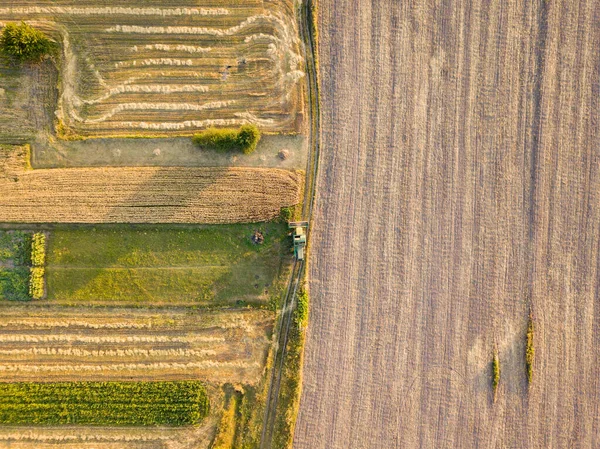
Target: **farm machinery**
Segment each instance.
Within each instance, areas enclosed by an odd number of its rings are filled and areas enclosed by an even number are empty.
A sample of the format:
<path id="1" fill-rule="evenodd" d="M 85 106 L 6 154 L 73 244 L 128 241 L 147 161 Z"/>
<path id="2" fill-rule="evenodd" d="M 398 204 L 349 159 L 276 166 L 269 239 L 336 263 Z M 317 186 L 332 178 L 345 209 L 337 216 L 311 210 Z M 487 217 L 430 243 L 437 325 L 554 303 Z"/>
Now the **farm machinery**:
<path id="1" fill-rule="evenodd" d="M 289 222 L 288 227 L 293 230 L 293 241 L 294 255 L 297 260 L 304 260 L 305 249 L 306 245 L 306 231 L 308 227 L 308 221 L 300 221 L 298 222 Z"/>

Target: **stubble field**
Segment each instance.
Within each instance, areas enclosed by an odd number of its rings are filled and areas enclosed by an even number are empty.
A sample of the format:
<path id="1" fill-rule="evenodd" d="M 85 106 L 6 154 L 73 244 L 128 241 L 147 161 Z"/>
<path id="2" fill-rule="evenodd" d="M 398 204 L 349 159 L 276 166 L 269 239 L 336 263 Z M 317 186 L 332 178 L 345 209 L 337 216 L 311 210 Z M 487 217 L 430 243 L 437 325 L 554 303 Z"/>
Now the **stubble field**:
<path id="1" fill-rule="evenodd" d="M 304 370 L 304 388 L 295 436 L 296 448 L 591 448 L 600 440 L 600 350 L 600 324 L 598 280 L 600 232 L 600 120 L 600 3 L 596 0 L 356 2 L 320 0 L 320 52 L 323 140 L 310 266 L 311 313 Z M 535 320 L 533 382 L 528 386 L 525 365 L 526 328 L 530 309 Z M 491 363 L 496 347 L 502 372 L 496 403 L 493 399 Z"/>
<path id="2" fill-rule="evenodd" d="M 57 109 L 60 132 L 68 136 L 187 133 L 210 126 L 229 126 L 252 122 L 267 132 L 297 132 L 302 123 L 302 60 L 293 0 L 279 0 L 231 2 L 217 1 L 199 6 L 197 2 L 181 1 L 175 5 L 157 1 L 137 1 L 115 4 L 111 2 L 83 1 L 16 0 L 0 6 L 0 23 L 25 20 L 52 35 L 62 48 L 58 69 L 61 78 Z M 13 92 L 8 91 L 7 104 L 0 103 L 9 110 Z M 31 82 L 40 81 L 39 77 L 32 73 Z M 48 87 L 38 86 L 38 92 Z"/>

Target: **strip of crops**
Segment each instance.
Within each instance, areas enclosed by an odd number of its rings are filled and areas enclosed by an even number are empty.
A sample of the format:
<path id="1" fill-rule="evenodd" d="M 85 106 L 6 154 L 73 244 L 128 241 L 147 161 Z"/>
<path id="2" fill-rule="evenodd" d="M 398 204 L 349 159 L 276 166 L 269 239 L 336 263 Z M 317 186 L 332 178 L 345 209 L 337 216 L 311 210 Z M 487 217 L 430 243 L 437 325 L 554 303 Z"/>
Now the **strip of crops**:
<path id="1" fill-rule="evenodd" d="M 17 171 L 12 173 L 0 165 L 0 221 L 11 222 L 100 223 L 121 222 L 150 223 L 223 223 L 269 221 L 279 216 L 281 207 L 297 204 L 300 200 L 300 193 L 303 176 L 301 172 L 276 169 L 236 168 L 182 168 L 178 167 L 92 168 Z M 4 162 L 10 166 L 18 165 L 19 159 L 24 166 L 25 150 L 0 148 L 0 163 Z M 3 177 L 4 173 L 11 177 Z"/>
<path id="2" fill-rule="evenodd" d="M 46 425 L 69 424 L 108 425 L 191 425 L 199 423 L 209 413 L 209 401 L 203 385 L 195 380 L 183 382 L 68 382 L 46 383 L 25 382 L 17 383 L 0 383 L 0 424 L 42 424 Z"/>

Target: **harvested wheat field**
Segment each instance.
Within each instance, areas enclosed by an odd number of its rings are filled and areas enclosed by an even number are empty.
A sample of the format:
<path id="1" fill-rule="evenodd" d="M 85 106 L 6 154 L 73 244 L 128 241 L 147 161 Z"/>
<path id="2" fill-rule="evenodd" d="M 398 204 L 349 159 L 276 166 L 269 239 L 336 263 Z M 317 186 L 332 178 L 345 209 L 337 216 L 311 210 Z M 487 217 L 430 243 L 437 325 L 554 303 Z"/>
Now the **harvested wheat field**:
<path id="1" fill-rule="evenodd" d="M 0 5 L 0 24 L 24 20 L 50 34 L 61 46 L 61 57 L 57 64 L 61 79 L 57 110 L 61 133 L 68 135 L 181 134 L 211 126 L 226 126 L 253 123 L 267 131 L 280 132 L 296 132 L 302 123 L 302 60 L 294 0 L 258 0 L 196 2 L 188 0 L 173 2 L 135 0 L 117 5 L 112 2 L 93 0 L 78 1 L 14 0 Z"/>
<path id="2" fill-rule="evenodd" d="M 278 217 L 281 207 L 299 204 L 303 179 L 303 172 L 274 169 L 242 168 L 129 167 L 125 168 L 94 168 L 27 170 L 25 164 L 27 150 L 23 148 L 0 147 L 0 222 L 107 223 L 119 222 L 154 223 L 224 223 L 266 221 Z"/>
<path id="3" fill-rule="evenodd" d="M 596 0 L 386 1 L 320 0 L 320 53 L 323 139 L 316 212 L 311 237 L 310 287 L 312 303 L 305 362 L 303 395 L 295 435 L 295 448 L 593 448 L 600 442 L 600 271 L 600 2 Z M 528 386 L 525 362 L 526 330 L 530 308 L 535 323 L 533 377 Z M 496 347 L 502 371 L 495 404 L 492 391 L 492 359 Z"/>
<path id="4" fill-rule="evenodd" d="M 0 382 L 29 381 L 43 381 L 174 380 L 199 380 L 220 384 L 229 383 L 256 384 L 262 375 L 274 319 L 271 313 L 258 310 L 244 310 L 217 312 L 206 311 L 191 313 L 185 309 L 167 309 L 156 311 L 140 309 L 114 308 L 98 309 L 78 308 L 74 309 L 43 306 L 18 307 L 13 303 L 4 303 L 0 309 Z"/>

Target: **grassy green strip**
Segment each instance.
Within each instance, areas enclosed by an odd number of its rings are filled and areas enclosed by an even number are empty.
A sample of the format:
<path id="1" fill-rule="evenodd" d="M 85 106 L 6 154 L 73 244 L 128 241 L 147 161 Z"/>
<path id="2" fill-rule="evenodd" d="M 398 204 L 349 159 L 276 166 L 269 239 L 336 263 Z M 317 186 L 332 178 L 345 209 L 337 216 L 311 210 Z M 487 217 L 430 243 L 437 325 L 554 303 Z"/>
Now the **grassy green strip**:
<path id="1" fill-rule="evenodd" d="M 498 354 L 495 350 L 492 361 L 492 385 L 494 400 L 495 402 L 497 395 L 497 390 L 499 385 L 501 372 L 500 369 L 500 364 Z"/>
<path id="2" fill-rule="evenodd" d="M 277 409 L 278 408 L 272 443 L 272 448 L 284 449 L 291 448 L 300 399 L 302 382 L 302 372 L 305 336 L 305 327 L 308 321 L 308 314 L 309 298 L 305 289 L 301 287 L 297 297 L 297 307 L 294 313 L 294 319 L 289 333 L 287 353 L 284 365 Z"/>
<path id="3" fill-rule="evenodd" d="M 531 384 L 533 379 L 533 366 L 535 357 L 534 338 L 534 324 L 531 312 L 528 319 L 528 324 L 526 338 L 526 355 L 525 353 L 526 368 L 528 383 Z"/>
<path id="4" fill-rule="evenodd" d="M 0 383 L 0 425 L 21 425 L 25 424 L 54 425 L 72 424 L 91 425 L 143 426 L 160 425 L 179 426 L 196 424 L 209 414 L 209 403 L 205 388 L 200 382 L 194 381 L 166 382 L 68 382 L 46 383 L 25 382 L 13 383 Z"/>
<path id="5" fill-rule="evenodd" d="M 229 399 L 229 402 L 227 406 L 224 410 L 217 428 L 217 434 L 210 449 L 230 449 L 233 447 L 234 443 L 236 427 L 236 416 L 240 395 L 234 392 Z"/>

